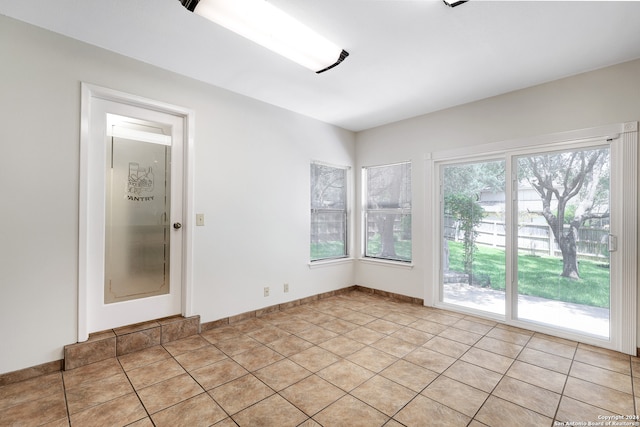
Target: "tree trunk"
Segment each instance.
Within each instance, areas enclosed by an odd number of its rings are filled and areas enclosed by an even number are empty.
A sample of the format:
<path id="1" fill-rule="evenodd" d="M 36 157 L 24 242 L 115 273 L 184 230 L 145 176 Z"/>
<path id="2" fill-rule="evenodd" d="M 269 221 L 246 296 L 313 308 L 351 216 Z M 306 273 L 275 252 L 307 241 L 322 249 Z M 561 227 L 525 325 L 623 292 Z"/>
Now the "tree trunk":
<path id="1" fill-rule="evenodd" d="M 381 238 L 381 257 L 388 258 L 396 258 L 395 246 L 394 233 L 395 215 L 391 214 L 386 214 L 382 223 L 382 229 L 380 230 Z"/>
<path id="2" fill-rule="evenodd" d="M 572 279 L 579 279 L 580 277 L 578 268 L 577 251 L 577 246 L 575 236 L 578 231 L 571 226 L 567 233 L 562 235 L 558 241 L 562 253 L 563 263 L 563 270 L 560 277 L 566 277 Z"/>

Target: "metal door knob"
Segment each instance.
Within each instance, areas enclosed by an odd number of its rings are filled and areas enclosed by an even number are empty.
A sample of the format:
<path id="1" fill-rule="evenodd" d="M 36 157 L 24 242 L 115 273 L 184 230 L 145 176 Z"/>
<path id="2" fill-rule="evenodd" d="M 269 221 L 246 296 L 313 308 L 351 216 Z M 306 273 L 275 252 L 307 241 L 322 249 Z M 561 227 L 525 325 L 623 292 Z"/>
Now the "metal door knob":
<path id="1" fill-rule="evenodd" d="M 173 225 L 174 229 L 176 229 L 176 230 L 181 228 L 182 226 L 183 225 L 179 222 L 175 222 Z"/>

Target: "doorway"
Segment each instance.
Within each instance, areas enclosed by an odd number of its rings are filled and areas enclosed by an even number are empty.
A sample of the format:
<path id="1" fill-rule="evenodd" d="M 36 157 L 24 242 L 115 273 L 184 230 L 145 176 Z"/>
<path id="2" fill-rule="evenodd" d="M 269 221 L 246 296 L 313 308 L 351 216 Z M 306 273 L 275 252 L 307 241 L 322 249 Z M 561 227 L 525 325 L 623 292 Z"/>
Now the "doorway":
<path id="1" fill-rule="evenodd" d="M 189 244 L 191 235 L 190 158 L 189 136 L 193 123 L 193 113 L 185 109 L 90 85 L 83 84 L 80 194 L 79 313 L 78 341 L 85 341 L 90 333 L 174 315 L 190 316 L 190 255 Z"/>
<path id="2" fill-rule="evenodd" d="M 433 170 L 434 186 L 440 190 L 434 193 L 434 205 L 438 207 L 434 223 L 436 238 L 433 250 L 437 271 L 434 301 L 436 306 L 491 318 L 504 323 L 632 354 L 636 352 L 636 326 L 637 160 L 637 123 L 632 122 L 488 145 L 476 149 L 434 153 Z"/>

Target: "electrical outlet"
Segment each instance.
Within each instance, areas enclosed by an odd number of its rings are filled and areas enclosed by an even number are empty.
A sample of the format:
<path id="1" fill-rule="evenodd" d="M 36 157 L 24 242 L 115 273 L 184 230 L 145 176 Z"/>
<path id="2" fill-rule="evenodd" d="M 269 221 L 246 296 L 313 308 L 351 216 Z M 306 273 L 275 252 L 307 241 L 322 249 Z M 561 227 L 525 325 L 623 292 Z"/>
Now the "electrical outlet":
<path id="1" fill-rule="evenodd" d="M 284 291 L 285 293 L 289 292 L 289 285 L 288 283 L 284 283 Z"/>
<path id="2" fill-rule="evenodd" d="M 264 287 L 264 297 L 268 297 L 270 295 L 270 291 L 269 287 Z"/>

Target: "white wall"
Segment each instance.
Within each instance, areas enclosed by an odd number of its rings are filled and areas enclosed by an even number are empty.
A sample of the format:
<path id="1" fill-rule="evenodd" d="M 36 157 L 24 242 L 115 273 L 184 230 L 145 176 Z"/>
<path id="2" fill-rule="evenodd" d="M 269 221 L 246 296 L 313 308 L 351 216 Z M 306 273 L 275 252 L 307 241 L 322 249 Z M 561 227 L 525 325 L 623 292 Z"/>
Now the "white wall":
<path id="1" fill-rule="evenodd" d="M 616 123 L 640 120 L 640 59 L 510 93 L 361 132 L 356 135 L 356 156 L 358 167 L 411 159 L 413 163 L 413 234 L 414 270 L 404 270 L 360 262 L 356 266 L 356 284 L 426 299 L 433 285 L 426 277 L 430 277 L 432 267 L 426 247 L 431 247 L 432 238 L 424 220 L 426 211 L 431 208 L 425 201 L 424 195 L 430 183 L 426 182 L 424 157 L 428 153 L 489 143 L 531 137 Z"/>
<path id="2" fill-rule="evenodd" d="M 76 342 L 77 326 L 78 192 L 79 181 L 80 85 L 82 81 L 192 109 L 196 112 L 195 145 L 195 211 L 205 214 L 206 226 L 194 228 L 194 311 L 205 322 L 267 306 L 353 285 L 353 268 L 351 264 L 312 269 L 307 266 L 309 251 L 309 161 L 319 160 L 353 167 L 355 134 L 124 57 L 0 16 L 0 123 L 0 192 L 2 199 L 0 222 L 0 374 L 63 358 L 62 346 Z M 263 297 L 263 286 L 271 286 L 271 297 Z M 288 282 L 292 291 L 284 295 L 281 284 Z"/>

